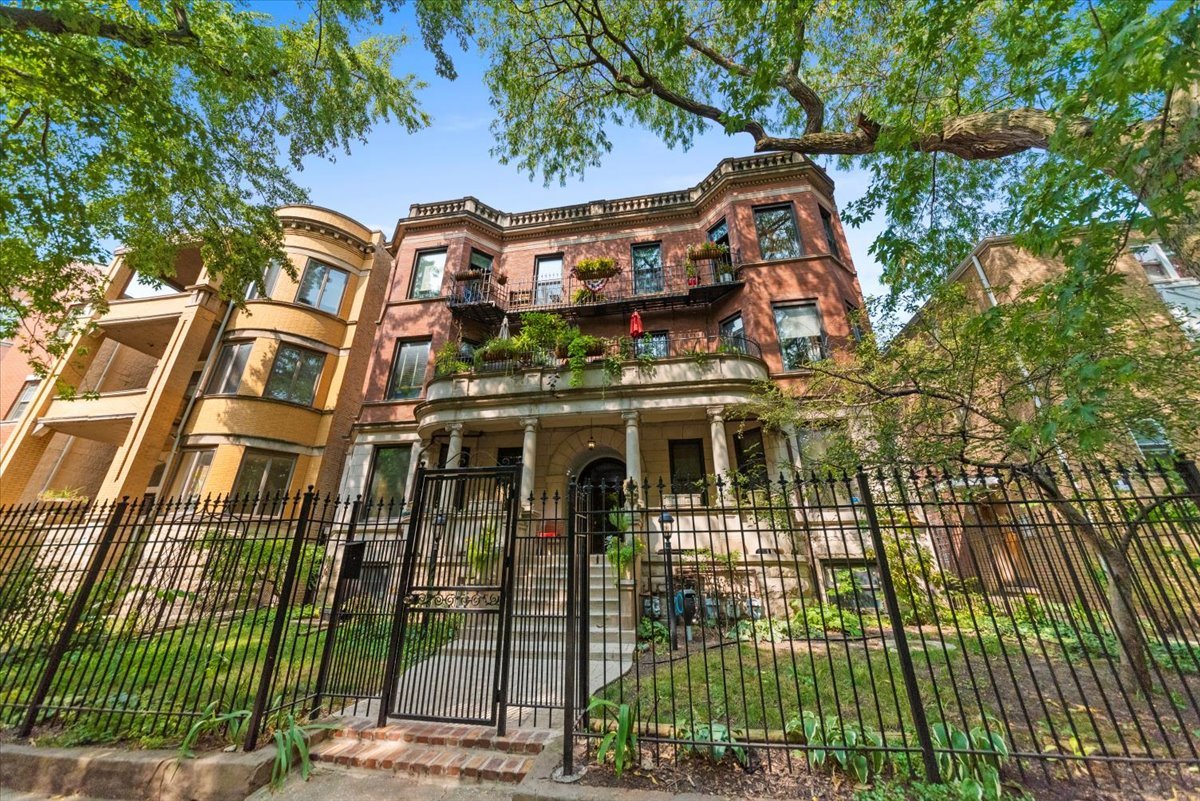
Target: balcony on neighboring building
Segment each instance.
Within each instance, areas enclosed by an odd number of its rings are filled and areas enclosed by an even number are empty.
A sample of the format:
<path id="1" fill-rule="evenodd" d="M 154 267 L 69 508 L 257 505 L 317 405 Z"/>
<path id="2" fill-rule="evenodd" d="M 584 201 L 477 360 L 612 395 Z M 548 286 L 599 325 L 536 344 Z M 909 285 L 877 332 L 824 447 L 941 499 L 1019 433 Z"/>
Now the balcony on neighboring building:
<path id="1" fill-rule="evenodd" d="M 38 418 L 38 425 L 61 433 L 116 445 L 123 443 L 136 416 L 145 406 L 147 398 L 147 388 L 108 392 L 97 395 L 83 394 L 73 397 L 60 397 L 53 400 L 44 414 Z"/>
<path id="2" fill-rule="evenodd" d="M 189 303 L 194 302 L 194 292 L 182 292 L 141 298 L 124 298 L 111 301 L 106 312 L 96 320 L 96 324 L 108 338 L 158 359 L 164 355 L 166 347 L 175 329 L 180 315 Z"/>
<path id="3" fill-rule="evenodd" d="M 607 279 L 583 281 L 569 274 L 551 280 L 499 281 L 494 274 L 460 273 L 453 277 L 448 302 L 454 312 L 466 318 L 490 324 L 498 322 L 505 315 L 533 311 L 551 311 L 570 316 L 591 316 L 712 303 L 741 285 L 735 261 L 725 256 L 644 270 L 625 269 Z"/>

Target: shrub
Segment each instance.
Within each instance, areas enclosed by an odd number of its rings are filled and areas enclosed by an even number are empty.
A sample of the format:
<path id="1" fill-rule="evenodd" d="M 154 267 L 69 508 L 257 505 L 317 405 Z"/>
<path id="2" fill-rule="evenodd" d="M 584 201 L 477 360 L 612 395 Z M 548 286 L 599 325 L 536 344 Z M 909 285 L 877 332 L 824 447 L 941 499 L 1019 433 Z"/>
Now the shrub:
<path id="1" fill-rule="evenodd" d="M 817 601 L 806 603 L 791 601 L 793 613 L 788 622 L 794 638 L 806 637 L 811 638 L 824 638 L 829 632 L 842 633 L 849 636 L 860 636 L 863 632 L 863 625 L 861 616 L 857 611 Z"/>

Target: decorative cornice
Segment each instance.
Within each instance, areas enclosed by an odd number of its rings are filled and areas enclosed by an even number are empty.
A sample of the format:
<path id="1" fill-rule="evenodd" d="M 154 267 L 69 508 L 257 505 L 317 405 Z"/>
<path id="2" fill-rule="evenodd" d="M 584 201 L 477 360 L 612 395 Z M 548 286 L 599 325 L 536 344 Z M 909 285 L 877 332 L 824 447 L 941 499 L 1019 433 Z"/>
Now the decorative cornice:
<path id="1" fill-rule="evenodd" d="M 309 234 L 316 234 L 332 240 L 337 243 L 349 246 L 364 256 L 374 252 L 375 244 L 342 229 L 305 217 L 286 215 L 281 215 L 280 220 L 284 229 Z"/>
<path id="2" fill-rule="evenodd" d="M 687 189 L 608 200 L 601 200 L 531 211 L 511 213 L 494 208 L 471 196 L 438 202 L 412 204 L 408 217 L 398 221 L 391 245 L 396 245 L 405 229 L 415 230 L 438 227 L 455 218 L 493 235 L 516 236 L 549 228 L 560 230 L 612 224 L 614 218 L 625 216 L 693 216 L 709 204 L 723 185 L 734 180 L 744 184 L 762 183 L 781 175 L 803 171 L 811 174 L 828 196 L 832 194 L 832 182 L 824 171 L 802 156 L 792 153 L 767 153 L 744 157 L 723 159 L 699 184 Z"/>

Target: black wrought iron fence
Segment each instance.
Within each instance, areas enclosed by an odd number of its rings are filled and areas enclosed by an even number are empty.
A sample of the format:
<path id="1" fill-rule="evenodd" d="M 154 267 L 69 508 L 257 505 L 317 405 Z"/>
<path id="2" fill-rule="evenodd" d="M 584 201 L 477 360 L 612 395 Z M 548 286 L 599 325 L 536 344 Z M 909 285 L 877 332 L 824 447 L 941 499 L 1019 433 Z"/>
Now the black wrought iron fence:
<path id="1" fill-rule="evenodd" d="M 380 696 L 395 589 L 390 569 L 404 538 L 402 505 L 377 502 L 366 515 L 362 502 L 305 494 L 292 496 L 126 501 L 96 504 L 44 503 L 0 509 L 0 722 L 25 736 L 36 728 L 79 743 L 111 740 L 176 741 L 203 715 L 241 713 L 245 747 L 254 748 L 264 731 L 290 715 L 302 719 L 323 709 L 342 710 Z"/>
<path id="2" fill-rule="evenodd" d="M 614 730 L 624 704 L 646 752 L 658 759 L 721 757 L 768 769 L 844 771 L 860 781 L 896 774 L 992 783 L 1016 778 L 1028 785 L 1074 778 L 1134 788 L 1157 780 L 1195 784 L 1200 745 L 1200 477 L 1193 462 L 1172 465 L 1020 471 L 929 472 L 885 471 L 750 484 L 736 476 L 675 493 L 669 484 L 572 486 L 568 516 L 575 577 L 570 614 L 573 628 L 564 763 L 573 768 L 573 741 L 595 741 Z"/>
<path id="3" fill-rule="evenodd" d="M 759 477 L 668 484 L 571 486 L 567 495 L 526 499 L 511 530 L 512 596 L 507 602 L 507 721 L 512 725 L 564 725 L 568 745 L 597 739 L 611 727 L 613 711 L 592 699 L 626 705 L 649 753 L 659 759 L 723 754 L 776 770 L 845 770 L 860 779 L 898 773 L 1036 782 L 1075 777 L 1138 786 L 1156 777 L 1191 782 L 1200 752 L 1200 477 L 1193 462 L 1051 471 L 877 472 L 766 481 Z M 257 499 L 225 498 L 99 504 L 47 503 L 0 509 L 0 722 L 20 733 L 56 732 L 73 741 L 177 740 L 200 716 L 245 711 L 244 744 L 252 748 L 273 725 L 319 713 L 378 714 L 390 657 L 402 672 L 448 643 L 397 642 L 394 623 L 409 516 L 402 505 L 305 495 Z M 464 530 L 454 558 L 481 574 L 493 567 L 497 541 L 482 549 Z M 440 496 L 463 520 L 481 518 L 470 480 Z"/>

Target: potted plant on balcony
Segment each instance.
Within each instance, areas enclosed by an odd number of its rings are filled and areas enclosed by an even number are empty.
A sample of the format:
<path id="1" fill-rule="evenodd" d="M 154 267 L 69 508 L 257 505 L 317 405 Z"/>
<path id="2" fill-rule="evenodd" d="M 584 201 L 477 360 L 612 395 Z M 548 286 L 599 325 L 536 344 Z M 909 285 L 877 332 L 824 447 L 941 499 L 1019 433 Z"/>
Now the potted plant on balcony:
<path id="1" fill-rule="evenodd" d="M 584 305 L 598 302 L 604 299 L 603 295 L 587 286 L 583 286 L 576 289 L 572 294 L 571 301 L 573 305 Z"/>
<path id="2" fill-rule="evenodd" d="M 572 274 L 575 279 L 590 285 L 593 282 L 603 282 L 620 272 L 620 268 L 613 257 L 595 257 L 578 260 L 572 268 Z"/>
<path id="3" fill-rule="evenodd" d="M 687 285 L 690 287 L 698 286 L 699 282 L 699 273 L 698 268 L 695 262 L 689 259 L 689 260 L 685 265 L 685 273 L 687 281 Z"/>
<path id="4" fill-rule="evenodd" d="M 439 377 L 450 375 L 455 373 L 468 372 L 472 366 L 460 356 L 460 343 L 448 339 L 438 349 L 435 355 L 435 374 Z"/>
<path id="5" fill-rule="evenodd" d="M 521 343 L 516 338 L 501 338 L 497 337 L 487 341 L 475 351 L 475 360 L 477 365 L 492 362 L 511 361 L 517 359 L 522 353 Z"/>
<path id="6" fill-rule="evenodd" d="M 698 262 L 707 261 L 712 263 L 712 272 L 719 282 L 725 283 L 733 281 L 732 266 L 729 261 L 729 245 L 706 241 L 689 247 L 687 251 L 688 265 L 694 268 Z"/>

